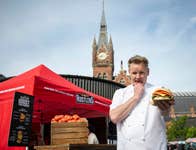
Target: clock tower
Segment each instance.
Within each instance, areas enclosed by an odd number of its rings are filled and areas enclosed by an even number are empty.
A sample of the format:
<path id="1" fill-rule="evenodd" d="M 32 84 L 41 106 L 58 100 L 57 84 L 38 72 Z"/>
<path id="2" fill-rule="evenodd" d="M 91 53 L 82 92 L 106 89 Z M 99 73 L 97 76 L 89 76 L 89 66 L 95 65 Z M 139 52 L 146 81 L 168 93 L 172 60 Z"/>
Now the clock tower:
<path id="1" fill-rule="evenodd" d="M 92 48 L 93 51 L 92 54 L 93 61 L 92 59 L 93 73 L 93 77 L 96 77 L 109 80 L 113 80 L 114 62 L 114 53 L 112 40 L 111 35 L 109 41 L 108 40 L 107 32 L 107 28 L 105 16 L 104 9 L 104 4 L 103 2 L 102 18 L 101 16 L 100 30 L 98 42 L 96 41 L 96 37 L 94 37 Z"/>

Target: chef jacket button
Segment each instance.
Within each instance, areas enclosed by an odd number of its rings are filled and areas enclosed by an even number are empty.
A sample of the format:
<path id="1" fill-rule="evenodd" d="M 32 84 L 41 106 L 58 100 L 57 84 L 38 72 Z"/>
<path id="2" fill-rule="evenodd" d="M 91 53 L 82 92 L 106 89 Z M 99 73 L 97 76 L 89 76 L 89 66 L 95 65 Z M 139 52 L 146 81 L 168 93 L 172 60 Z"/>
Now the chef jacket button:
<path id="1" fill-rule="evenodd" d="M 144 126 L 144 124 L 141 125 Z"/>
<path id="2" fill-rule="evenodd" d="M 145 138 L 142 138 L 142 141 L 145 142 Z"/>

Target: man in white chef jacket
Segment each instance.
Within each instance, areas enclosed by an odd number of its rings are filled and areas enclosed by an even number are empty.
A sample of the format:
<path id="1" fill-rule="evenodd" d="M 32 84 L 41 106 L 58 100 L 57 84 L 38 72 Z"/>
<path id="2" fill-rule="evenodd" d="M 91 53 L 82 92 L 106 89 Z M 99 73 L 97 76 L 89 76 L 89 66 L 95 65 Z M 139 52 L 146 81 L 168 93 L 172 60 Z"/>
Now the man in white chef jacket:
<path id="1" fill-rule="evenodd" d="M 131 76 L 131 85 L 121 89 L 118 89 L 114 94 L 111 106 L 110 107 L 110 113 L 109 113 L 111 121 L 117 125 L 117 150 L 167 150 L 167 144 L 164 119 L 162 113 L 168 111 L 170 107 L 174 103 L 170 102 L 160 102 L 157 106 L 151 105 L 152 93 L 158 87 L 151 84 L 147 83 L 147 78 L 149 74 L 148 60 L 142 56 L 136 55 L 129 59 L 128 63 L 130 78 Z"/>

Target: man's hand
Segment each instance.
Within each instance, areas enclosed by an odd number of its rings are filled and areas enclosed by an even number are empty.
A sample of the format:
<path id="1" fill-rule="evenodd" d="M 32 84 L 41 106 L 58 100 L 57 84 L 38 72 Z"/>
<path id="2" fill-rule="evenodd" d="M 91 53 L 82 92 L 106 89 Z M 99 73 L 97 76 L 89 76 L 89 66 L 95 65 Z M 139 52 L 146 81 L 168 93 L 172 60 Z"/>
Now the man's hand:
<path id="1" fill-rule="evenodd" d="M 169 101 L 160 100 L 162 101 L 157 101 L 157 105 L 162 111 L 166 111 L 169 110 L 170 106 L 173 105 L 174 105 L 174 101 L 173 100 Z"/>
<path id="2" fill-rule="evenodd" d="M 141 83 L 136 83 L 138 84 L 134 84 L 134 97 L 139 100 L 140 99 L 141 99 L 144 93 L 144 85 Z"/>
<path id="3" fill-rule="evenodd" d="M 141 99 L 144 93 L 144 85 L 142 83 L 138 83 L 133 85 L 134 89 L 134 95 L 131 97 L 125 102 L 121 104 L 115 108 L 114 109 L 110 109 L 109 115 L 112 122 L 116 124 L 117 123 L 123 120 L 128 116 L 130 112 Z"/>

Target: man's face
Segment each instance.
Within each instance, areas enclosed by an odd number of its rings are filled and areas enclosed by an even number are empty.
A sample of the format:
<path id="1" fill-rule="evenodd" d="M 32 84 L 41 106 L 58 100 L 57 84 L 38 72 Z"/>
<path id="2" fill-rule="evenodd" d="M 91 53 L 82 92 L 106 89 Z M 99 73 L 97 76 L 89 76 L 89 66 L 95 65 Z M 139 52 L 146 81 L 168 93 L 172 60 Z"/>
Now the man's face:
<path id="1" fill-rule="evenodd" d="M 131 79 L 131 83 L 134 85 L 138 83 L 142 83 L 143 85 L 145 84 L 147 80 L 147 76 L 149 75 L 149 70 L 143 63 L 137 64 L 133 63 L 131 64 L 130 64 L 129 68 L 129 72 Z"/>

